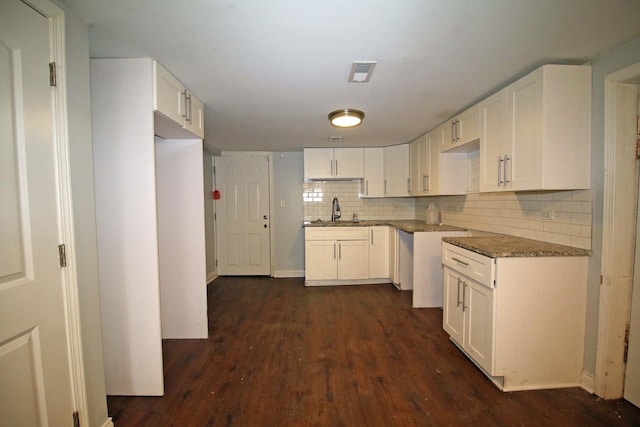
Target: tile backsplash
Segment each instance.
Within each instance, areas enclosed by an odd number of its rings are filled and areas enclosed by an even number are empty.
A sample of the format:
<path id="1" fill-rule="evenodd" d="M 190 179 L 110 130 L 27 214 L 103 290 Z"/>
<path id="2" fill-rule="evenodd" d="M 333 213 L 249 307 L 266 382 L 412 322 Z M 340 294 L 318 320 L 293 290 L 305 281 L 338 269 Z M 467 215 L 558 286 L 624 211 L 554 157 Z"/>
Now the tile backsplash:
<path id="1" fill-rule="evenodd" d="M 442 223 L 483 231 L 511 235 L 587 249 L 591 249 L 592 199 L 592 190 L 554 191 L 517 193 L 512 192 L 498 193 L 474 193 L 458 196 L 421 197 L 417 198 L 362 198 L 362 180 L 351 181 L 316 181 L 303 183 L 303 194 L 304 220 L 309 221 L 318 219 L 331 220 L 331 204 L 333 197 L 338 197 L 343 219 L 351 219 L 355 212 L 359 219 L 426 220 L 426 210 L 429 203 L 433 203 L 439 208 Z"/>
<path id="2" fill-rule="evenodd" d="M 511 192 L 501 193 L 478 193 L 459 196 L 448 196 L 419 198 L 416 202 L 416 219 L 425 221 L 427 205 L 434 202 L 440 211 L 441 221 L 449 225 L 460 226 L 472 229 L 516 236 L 577 247 L 591 250 L 592 212 L 592 190 L 575 190 L 573 191 L 553 191 L 518 193 Z"/>
<path id="3" fill-rule="evenodd" d="M 415 198 L 362 198 L 362 180 L 354 180 L 352 181 L 316 181 L 303 183 L 303 212 L 305 221 L 320 219 L 325 220 L 331 220 L 332 197 L 338 197 L 342 215 L 341 219 L 345 220 L 352 219 L 355 212 L 360 220 L 387 219 L 400 220 L 415 219 Z"/>

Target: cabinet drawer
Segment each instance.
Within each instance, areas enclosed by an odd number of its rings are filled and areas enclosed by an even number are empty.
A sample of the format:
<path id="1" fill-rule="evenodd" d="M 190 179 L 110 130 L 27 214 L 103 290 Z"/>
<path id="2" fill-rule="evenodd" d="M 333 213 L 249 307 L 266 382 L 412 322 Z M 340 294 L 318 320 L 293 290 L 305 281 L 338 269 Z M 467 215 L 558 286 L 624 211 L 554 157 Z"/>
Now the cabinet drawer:
<path id="1" fill-rule="evenodd" d="M 369 227 L 345 227 L 341 226 L 339 227 L 309 227 L 305 228 L 305 240 L 368 240 L 369 236 Z"/>
<path id="2" fill-rule="evenodd" d="M 442 260 L 443 264 L 464 275 L 490 288 L 494 288 L 495 268 L 494 259 L 479 254 L 450 244 L 443 242 L 442 251 Z"/>

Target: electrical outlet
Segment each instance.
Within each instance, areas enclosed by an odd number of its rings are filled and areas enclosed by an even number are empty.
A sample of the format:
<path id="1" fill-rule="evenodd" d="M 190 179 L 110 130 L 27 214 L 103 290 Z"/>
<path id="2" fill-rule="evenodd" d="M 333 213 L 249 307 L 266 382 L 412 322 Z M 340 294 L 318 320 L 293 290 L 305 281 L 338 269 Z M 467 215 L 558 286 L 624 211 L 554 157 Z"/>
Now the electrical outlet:
<path id="1" fill-rule="evenodd" d="M 541 219 L 544 221 L 550 221 L 554 220 L 554 211 L 552 210 L 546 210 L 541 212 Z"/>

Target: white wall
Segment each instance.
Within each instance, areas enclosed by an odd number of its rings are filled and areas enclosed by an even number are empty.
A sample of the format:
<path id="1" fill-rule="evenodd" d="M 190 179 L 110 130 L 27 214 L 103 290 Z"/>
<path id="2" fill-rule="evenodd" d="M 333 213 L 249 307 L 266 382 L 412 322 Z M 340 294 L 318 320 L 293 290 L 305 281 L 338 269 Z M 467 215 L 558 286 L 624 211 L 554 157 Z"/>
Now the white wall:
<path id="1" fill-rule="evenodd" d="M 88 27 L 83 21 L 61 4 L 55 3 L 65 11 L 67 98 L 69 128 L 70 172 L 71 178 L 78 287 L 80 312 L 83 366 L 85 374 L 88 418 L 91 426 L 103 426 L 108 422 L 102 344 L 96 234 L 93 169 L 93 154 L 91 140 L 91 121 L 89 67 Z"/>
<path id="2" fill-rule="evenodd" d="M 274 239 L 273 250 L 274 250 L 272 271 L 273 277 L 304 277 L 304 231 L 302 227 L 303 219 L 302 187 L 303 175 L 303 152 L 275 152 L 273 156 L 273 190 L 272 199 L 275 205 L 271 208 L 272 216 L 272 234 Z"/>

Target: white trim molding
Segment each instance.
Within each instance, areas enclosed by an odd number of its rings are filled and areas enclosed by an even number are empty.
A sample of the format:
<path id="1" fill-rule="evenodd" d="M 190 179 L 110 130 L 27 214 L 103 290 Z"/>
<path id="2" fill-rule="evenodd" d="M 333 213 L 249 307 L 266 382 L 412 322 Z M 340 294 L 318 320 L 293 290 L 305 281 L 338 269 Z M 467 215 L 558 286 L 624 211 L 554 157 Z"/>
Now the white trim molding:
<path id="1" fill-rule="evenodd" d="M 32 7 L 49 19 L 50 43 L 50 61 L 56 62 L 56 88 L 53 92 L 54 121 L 55 127 L 54 133 L 58 170 L 58 224 L 60 242 L 65 244 L 67 266 L 62 271 L 62 280 L 64 300 L 67 341 L 74 409 L 78 412 L 81 425 L 89 425 L 88 404 L 82 346 L 76 258 L 75 251 L 74 223 L 72 206 L 67 104 L 65 19 L 63 10 L 47 0 L 24 0 Z"/>
<path id="2" fill-rule="evenodd" d="M 629 120 L 635 121 L 637 106 L 637 85 L 624 84 L 631 79 L 640 76 L 640 63 L 607 76 L 605 80 L 604 179 L 603 235 L 597 345 L 594 390 L 597 395 L 605 399 L 613 399 L 622 397 L 624 381 L 625 365 L 623 359 L 625 343 L 624 341 L 626 326 L 629 319 L 633 273 L 636 221 L 637 174 L 635 155 L 635 126 L 630 126 Z"/>
<path id="3" fill-rule="evenodd" d="M 277 270 L 279 271 L 274 271 L 272 277 L 277 278 L 295 278 L 304 277 L 305 275 L 305 271 L 303 270 Z"/>

